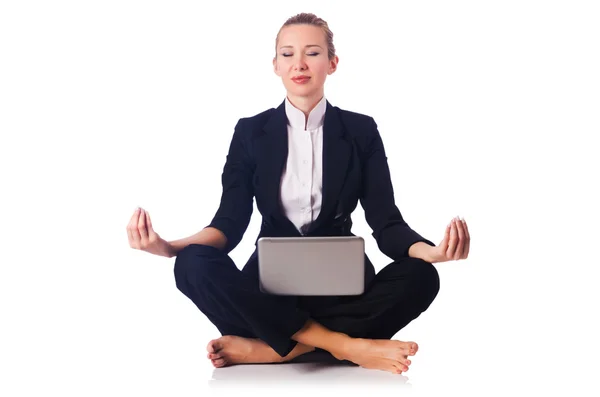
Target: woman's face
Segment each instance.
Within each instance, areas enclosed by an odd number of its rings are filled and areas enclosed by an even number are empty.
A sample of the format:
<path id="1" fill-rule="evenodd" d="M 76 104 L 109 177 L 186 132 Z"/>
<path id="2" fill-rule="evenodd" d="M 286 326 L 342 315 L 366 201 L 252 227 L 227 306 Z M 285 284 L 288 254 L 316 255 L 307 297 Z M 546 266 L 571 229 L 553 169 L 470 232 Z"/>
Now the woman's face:
<path id="1" fill-rule="evenodd" d="M 324 85 L 327 75 L 332 74 L 336 69 L 338 61 L 337 55 L 330 61 L 328 57 L 327 46 L 324 31 L 319 27 L 308 25 L 291 25 L 285 27 L 281 30 L 277 47 L 277 55 L 273 62 L 275 73 L 281 77 L 289 97 L 303 97 L 318 100 L 324 95 Z M 309 76 L 306 81 L 294 81 L 294 78 L 300 76 Z"/>

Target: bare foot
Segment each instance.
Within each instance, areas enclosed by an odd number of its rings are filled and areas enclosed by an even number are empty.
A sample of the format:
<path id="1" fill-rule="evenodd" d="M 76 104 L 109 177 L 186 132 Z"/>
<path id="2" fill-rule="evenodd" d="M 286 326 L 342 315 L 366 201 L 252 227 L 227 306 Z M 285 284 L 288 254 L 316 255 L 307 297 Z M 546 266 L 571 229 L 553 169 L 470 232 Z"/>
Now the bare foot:
<path id="1" fill-rule="evenodd" d="M 278 363 L 290 360 L 302 354 L 315 350 L 314 347 L 309 346 L 298 343 L 292 351 L 287 356 L 282 357 L 263 341 L 259 339 L 251 338 L 245 338 L 237 336 L 227 335 L 210 341 L 207 347 L 207 358 L 211 360 L 213 364 L 216 368 L 237 364 L 266 363 Z"/>
<path id="2" fill-rule="evenodd" d="M 406 342 L 395 340 L 369 339 L 354 338 L 349 341 L 344 353 L 340 353 L 332 354 L 340 360 L 349 360 L 365 368 L 377 369 L 395 373 L 407 372 L 411 361 L 407 356 L 414 356 L 418 349 L 418 345 L 414 342 Z"/>

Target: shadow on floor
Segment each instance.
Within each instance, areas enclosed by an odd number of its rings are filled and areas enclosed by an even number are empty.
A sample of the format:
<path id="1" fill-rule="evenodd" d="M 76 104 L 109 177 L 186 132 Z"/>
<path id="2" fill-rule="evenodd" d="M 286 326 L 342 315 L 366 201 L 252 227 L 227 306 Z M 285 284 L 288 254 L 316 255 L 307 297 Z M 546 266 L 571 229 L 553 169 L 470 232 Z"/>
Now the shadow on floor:
<path id="1" fill-rule="evenodd" d="M 323 387 L 348 385 L 353 387 L 362 385 L 369 386 L 393 386 L 412 387 L 407 383 L 409 378 L 402 374 L 394 374 L 378 370 L 365 369 L 349 361 L 339 361 L 329 353 L 325 351 L 314 351 L 300 356 L 290 362 L 279 364 L 262 364 L 240 365 L 213 369 L 212 378 L 209 382 L 209 387 L 229 387 L 233 386 L 254 387 L 283 385 Z"/>

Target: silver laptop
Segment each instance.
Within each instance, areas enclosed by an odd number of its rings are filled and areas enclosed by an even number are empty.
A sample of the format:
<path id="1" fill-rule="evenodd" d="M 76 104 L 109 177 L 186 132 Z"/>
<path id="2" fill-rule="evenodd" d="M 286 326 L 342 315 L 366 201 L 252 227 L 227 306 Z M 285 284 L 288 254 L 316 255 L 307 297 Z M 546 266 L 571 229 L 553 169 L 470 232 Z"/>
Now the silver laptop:
<path id="1" fill-rule="evenodd" d="M 357 236 L 340 237 L 263 237 L 258 240 L 258 262 L 260 289 L 264 292 L 279 295 L 295 295 L 299 296 L 316 295 L 320 296 L 331 295 L 358 295 L 364 293 L 364 285 L 365 263 L 364 238 Z"/>

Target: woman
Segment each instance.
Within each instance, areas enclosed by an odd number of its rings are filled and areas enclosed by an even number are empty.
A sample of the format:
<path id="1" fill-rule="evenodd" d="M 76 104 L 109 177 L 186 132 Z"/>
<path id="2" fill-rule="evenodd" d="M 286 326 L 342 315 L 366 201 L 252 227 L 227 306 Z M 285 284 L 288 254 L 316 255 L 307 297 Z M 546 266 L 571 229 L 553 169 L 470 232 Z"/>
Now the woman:
<path id="1" fill-rule="evenodd" d="M 414 231 L 406 224 L 395 204 L 386 155 L 376 124 L 371 117 L 333 107 L 324 97 L 324 84 L 327 76 L 335 72 L 338 62 L 330 31 L 326 22 L 312 14 L 303 13 L 290 18 L 281 28 L 276 40 L 276 54 L 273 60 L 274 71 L 282 80 L 288 94 L 279 107 L 239 121 L 235 129 L 222 175 L 223 189 L 220 206 L 210 225 L 195 235 L 168 243 L 154 232 L 148 213 L 142 209 L 136 210 L 127 228 L 130 244 L 133 248 L 168 257 L 176 256 L 174 271 L 177 286 L 215 325 L 223 336 L 208 343 L 208 356 L 215 367 L 245 363 L 285 362 L 317 349 L 328 351 L 337 359 L 350 361 L 363 367 L 401 373 L 407 370 L 418 347 L 417 343 L 390 340 L 397 332 L 429 307 L 439 289 L 438 274 L 432 263 L 467 258 L 471 242 L 465 220 L 454 218 L 447 227 L 443 241 L 437 246 Z M 380 250 L 394 261 L 376 274 L 370 261 L 366 257 L 366 290 L 359 296 L 307 297 L 266 295 L 260 292 L 258 284 L 258 263 L 256 250 L 241 272 L 227 254 L 239 243 L 250 221 L 254 197 L 263 220 L 259 237 L 351 235 L 351 214 L 360 200 Z"/>

